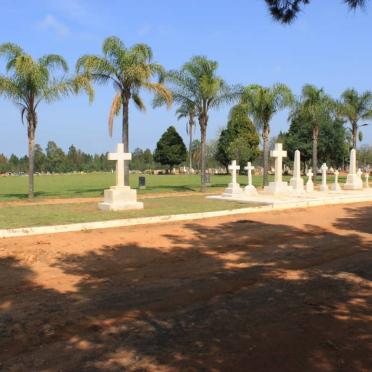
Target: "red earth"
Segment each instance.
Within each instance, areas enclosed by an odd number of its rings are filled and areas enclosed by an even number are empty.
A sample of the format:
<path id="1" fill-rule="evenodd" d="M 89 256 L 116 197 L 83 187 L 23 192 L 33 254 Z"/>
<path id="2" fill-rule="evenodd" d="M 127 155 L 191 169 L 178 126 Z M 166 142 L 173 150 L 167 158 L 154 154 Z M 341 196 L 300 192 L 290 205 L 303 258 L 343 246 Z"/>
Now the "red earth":
<path id="1" fill-rule="evenodd" d="M 184 222 L 7 239 L 0 239 L 0 370 L 9 371 L 290 371 L 372 371 L 372 203 L 361 203 L 351 205 L 318 207 Z"/>

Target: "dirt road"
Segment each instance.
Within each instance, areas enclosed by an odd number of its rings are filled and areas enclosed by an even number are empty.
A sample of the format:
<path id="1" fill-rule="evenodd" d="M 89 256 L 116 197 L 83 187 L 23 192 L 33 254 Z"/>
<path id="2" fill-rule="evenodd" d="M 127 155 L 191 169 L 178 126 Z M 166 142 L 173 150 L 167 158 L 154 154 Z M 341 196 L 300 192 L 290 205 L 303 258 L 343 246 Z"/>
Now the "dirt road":
<path id="1" fill-rule="evenodd" d="M 372 203 L 339 206 L 332 206 L 220 218 L 198 221 L 0 240 L 0 370 L 9 371 L 285 371 L 372 371 Z"/>

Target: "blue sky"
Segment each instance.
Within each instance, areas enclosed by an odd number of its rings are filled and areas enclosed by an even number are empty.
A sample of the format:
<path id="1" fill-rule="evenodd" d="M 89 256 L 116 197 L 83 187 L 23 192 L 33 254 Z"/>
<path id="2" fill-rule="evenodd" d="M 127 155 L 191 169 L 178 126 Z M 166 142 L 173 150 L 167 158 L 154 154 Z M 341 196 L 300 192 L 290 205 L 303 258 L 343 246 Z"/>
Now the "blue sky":
<path id="1" fill-rule="evenodd" d="M 311 83 L 324 88 L 330 94 L 337 98 L 345 88 L 354 87 L 360 91 L 372 89 L 372 16 L 370 3 L 364 11 L 351 12 L 338 0 L 314 0 L 291 26 L 284 26 L 272 21 L 263 0 L 190 0 L 186 2 L 163 0 L 139 0 L 135 2 L 122 0 L 1 0 L 0 42 L 14 41 L 35 57 L 50 53 L 57 53 L 65 56 L 72 71 L 77 58 L 84 53 L 100 53 L 102 42 L 106 36 L 117 35 L 128 45 L 139 42 L 148 43 L 153 49 L 155 60 L 169 69 L 178 68 L 193 55 L 204 55 L 219 62 L 219 74 L 229 83 L 270 85 L 277 82 L 285 83 L 298 95 L 304 83 Z M 116 120 L 113 138 L 108 138 L 107 117 L 113 94 L 113 86 L 97 87 L 95 101 L 90 105 L 86 96 L 72 97 L 53 104 L 40 106 L 37 142 L 44 147 L 51 138 L 66 150 L 71 143 L 88 152 L 104 152 L 114 149 L 116 143 L 120 141 L 120 120 Z M 130 107 L 130 147 L 154 148 L 159 137 L 169 125 L 175 125 L 186 140 L 185 122 L 176 120 L 173 110 L 151 109 L 151 97 L 144 94 L 148 107 L 147 113 L 141 113 Z M 0 154 L 25 154 L 27 147 L 26 128 L 21 125 L 19 110 L 8 101 L 0 99 Z M 229 106 L 211 114 L 208 132 L 209 139 L 216 137 L 220 128 L 226 125 Z M 272 125 L 272 135 L 288 127 L 286 113 L 275 116 Z M 364 143 L 372 143 L 372 125 L 364 129 Z M 3 71 L 4 61 L 0 61 L 0 71 Z"/>

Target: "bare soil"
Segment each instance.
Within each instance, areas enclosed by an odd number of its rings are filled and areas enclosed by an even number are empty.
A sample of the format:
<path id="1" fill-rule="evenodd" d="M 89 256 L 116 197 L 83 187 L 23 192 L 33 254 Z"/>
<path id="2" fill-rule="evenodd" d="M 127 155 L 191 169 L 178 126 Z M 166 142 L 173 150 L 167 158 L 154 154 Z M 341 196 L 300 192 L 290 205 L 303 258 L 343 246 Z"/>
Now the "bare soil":
<path id="1" fill-rule="evenodd" d="M 299 371 L 372 371 L 372 203 L 321 207 L 175 223 L 0 240 L 0 370 L 9 371 Z"/>

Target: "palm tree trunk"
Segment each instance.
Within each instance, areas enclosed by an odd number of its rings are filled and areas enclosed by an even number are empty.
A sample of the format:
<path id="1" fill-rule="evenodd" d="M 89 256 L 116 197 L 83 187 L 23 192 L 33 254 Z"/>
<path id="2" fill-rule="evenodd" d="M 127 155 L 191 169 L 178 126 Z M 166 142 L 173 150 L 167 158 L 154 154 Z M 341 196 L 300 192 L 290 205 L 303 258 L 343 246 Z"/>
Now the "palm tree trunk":
<path id="1" fill-rule="evenodd" d="M 122 97 L 123 103 L 123 108 L 122 136 L 122 142 L 124 145 L 124 151 L 125 153 L 129 153 L 129 97 L 123 93 Z M 124 184 L 125 186 L 129 186 L 129 162 L 125 160 L 124 165 Z"/>
<path id="2" fill-rule="evenodd" d="M 203 118 L 200 119 L 201 140 L 201 191 L 204 192 L 206 191 L 206 137 L 207 119 Z"/>
<path id="3" fill-rule="evenodd" d="M 315 185 L 316 181 L 317 174 L 318 168 L 317 150 L 318 136 L 318 132 L 319 132 L 317 127 L 315 127 L 313 128 L 312 143 L 312 170 L 314 175 L 313 182 Z"/>
<path id="4" fill-rule="evenodd" d="M 267 126 L 263 131 L 262 135 L 263 137 L 263 186 L 267 186 L 268 184 L 268 180 L 269 160 L 269 129 Z"/>
<path id="5" fill-rule="evenodd" d="M 189 126 L 189 172 L 191 172 L 192 166 L 192 155 L 191 151 L 192 145 L 192 128 L 193 130 L 192 126 Z"/>
<path id="6" fill-rule="evenodd" d="M 28 154 L 29 158 L 28 177 L 28 198 L 33 200 L 34 196 L 34 152 L 35 138 L 36 118 L 31 115 L 29 115 L 28 120 Z"/>

